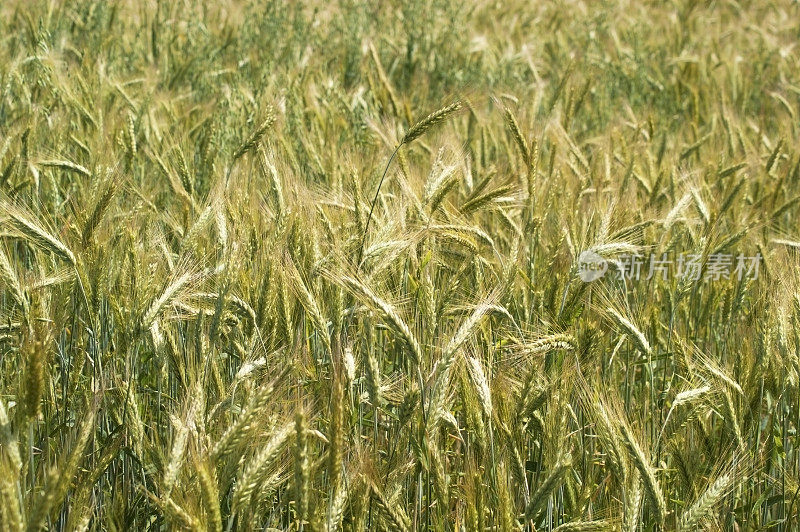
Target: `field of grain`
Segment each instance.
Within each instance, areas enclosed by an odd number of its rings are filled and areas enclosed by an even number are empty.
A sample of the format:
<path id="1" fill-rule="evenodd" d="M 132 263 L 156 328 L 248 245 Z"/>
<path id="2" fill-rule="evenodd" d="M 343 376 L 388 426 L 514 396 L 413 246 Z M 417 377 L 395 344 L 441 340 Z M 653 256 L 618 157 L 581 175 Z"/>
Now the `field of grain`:
<path id="1" fill-rule="evenodd" d="M 7 0 L 0 3 L 0 530 L 552 531 L 798 530 L 800 520 L 800 2 L 786 0 L 754 1 L 398 1 Z"/>

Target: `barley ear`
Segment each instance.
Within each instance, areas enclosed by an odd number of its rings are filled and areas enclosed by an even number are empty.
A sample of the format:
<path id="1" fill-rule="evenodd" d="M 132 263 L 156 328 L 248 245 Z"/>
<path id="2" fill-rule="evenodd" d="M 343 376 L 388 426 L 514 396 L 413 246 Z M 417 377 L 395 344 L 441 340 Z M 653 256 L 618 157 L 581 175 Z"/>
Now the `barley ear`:
<path id="1" fill-rule="evenodd" d="M 413 141 L 422 135 L 429 129 L 435 125 L 443 121 L 463 107 L 461 101 L 457 100 L 449 105 L 438 110 L 432 113 L 422 120 L 413 125 L 405 134 L 397 147 L 393 152 L 385 168 L 382 176 L 376 189 L 375 195 L 371 203 L 369 213 L 366 221 L 361 244 L 357 258 L 356 264 L 360 265 L 372 215 L 376 204 L 384 181 L 392 161 L 397 154 L 400 147 Z"/>
<path id="2" fill-rule="evenodd" d="M 309 472 L 310 466 L 309 461 L 307 435 L 307 428 L 304 414 L 299 410 L 295 416 L 295 444 L 292 451 L 294 460 L 294 485 L 295 509 L 298 522 L 302 524 L 308 520 L 308 515 L 309 503 L 308 499 L 309 493 Z"/>
<path id="3" fill-rule="evenodd" d="M 11 225 L 26 239 L 35 245 L 52 253 L 67 261 L 71 265 L 76 266 L 76 260 L 74 255 L 66 245 L 46 231 L 30 214 L 25 212 L 21 209 L 4 201 L 0 206 L 0 212 L 4 212 L 10 217 Z"/>
<path id="4" fill-rule="evenodd" d="M 0 276 L 10 290 L 14 300 L 22 309 L 27 318 L 28 309 L 28 303 L 27 299 L 15 270 L 3 246 L 0 246 Z"/>
<path id="5" fill-rule="evenodd" d="M 518 123 L 512 112 L 506 106 L 504 114 L 505 120 L 510 130 L 519 150 L 524 162 L 527 167 L 530 167 L 532 160 L 531 152 L 527 142 L 524 137 L 521 131 Z"/>
<path id="6" fill-rule="evenodd" d="M 656 478 L 654 470 L 635 437 L 630 426 L 623 421 L 620 425 L 622 435 L 628 447 L 635 466 L 642 478 L 645 490 L 652 504 L 656 511 L 656 517 L 659 523 L 663 524 L 666 518 L 667 510 L 666 504 L 660 484 Z"/>
<path id="7" fill-rule="evenodd" d="M 39 161 L 37 166 L 55 168 L 76 173 L 85 177 L 91 177 L 91 173 L 88 169 L 81 165 L 67 160 L 47 160 L 45 161 Z"/>
<path id="8" fill-rule="evenodd" d="M 683 531 L 698 530 L 702 520 L 709 516 L 713 509 L 725 496 L 733 484 L 735 479 L 734 475 L 729 472 L 721 475 L 712 483 L 708 487 L 689 508 L 687 508 L 681 516 L 679 526 L 679 530 Z"/>
<path id="9" fill-rule="evenodd" d="M 616 323 L 628 336 L 632 338 L 637 348 L 645 355 L 652 355 L 652 349 L 647 339 L 640 329 L 635 326 L 632 322 L 612 307 L 608 307 L 607 310 L 611 315 Z"/>
<path id="10" fill-rule="evenodd" d="M 82 233 L 82 246 L 87 247 L 91 241 L 94 232 L 99 225 L 108 209 L 117 190 L 117 180 L 111 180 L 104 188 L 91 213 L 84 226 Z"/>
<path id="11" fill-rule="evenodd" d="M 571 455 L 566 455 L 559 460 L 550 473 L 542 482 L 531 496 L 530 501 L 525 510 L 525 518 L 527 522 L 536 517 L 539 511 L 546 505 L 551 493 L 569 470 L 571 466 Z"/>
<path id="12" fill-rule="evenodd" d="M 385 512 L 395 529 L 404 532 L 409 532 L 411 528 L 410 520 L 402 507 L 387 500 L 381 490 L 373 483 L 371 486 L 373 492 L 381 509 Z"/>
<path id="13" fill-rule="evenodd" d="M 31 513 L 28 525 L 28 530 L 40 530 L 45 527 L 47 520 L 52 517 L 52 513 L 60 506 L 64 499 L 83 459 L 84 450 L 94 431 L 95 411 L 92 406 L 91 409 L 80 424 L 76 439 L 70 451 L 49 476 L 50 481 L 44 492 L 35 503 Z"/>
<path id="14" fill-rule="evenodd" d="M 208 531 L 222 532 L 222 520 L 220 508 L 220 501 L 218 483 L 213 467 L 206 462 L 198 462 L 196 465 L 198 476 L 201 498 L 204 506 L 208 514 Z"/>
<path id="15" fill-rule="evenodd" d="M 400 143 L 402 145 L 410 143 L 422 135 L 433 126 L 444 121 L 450 116 L 460 110 L 463 106 L 461 100 L 456 101 L 430 114 L 407 130 Z"/>
<path id="16" fill-rule="evenodd" d="M 8 529 L 15 532 L 23 530 L 24 521 L 20 505 L 21 496 L 20 492 L 19 479 L 22 462 L 16 436 L 12 434 L 9 419 L 4 403 L 0 399 L 0 519 L 4 520 Z"/>
<path id="17" fill-rule="evenodd" d="M 238 159 L 255 148 L 268 130 L 274 123 L 276 116 L 271 106 L 268 110 L 266 119 L 261 123 L 257 129 L 253 131 L 249 137 L 235 150 L 232 157 L 234 161 Z"/>

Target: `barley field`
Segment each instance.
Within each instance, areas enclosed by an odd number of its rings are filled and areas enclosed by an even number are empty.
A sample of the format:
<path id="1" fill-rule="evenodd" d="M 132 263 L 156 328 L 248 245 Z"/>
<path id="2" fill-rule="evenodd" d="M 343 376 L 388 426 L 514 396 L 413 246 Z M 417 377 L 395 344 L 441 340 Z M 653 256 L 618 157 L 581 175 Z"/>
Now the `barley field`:
<path id="1" fill-rule="evenodd" d="M 800 528 L 800 2 L 787 0 L 748 1 L 394 1 L 6 0 L 0 3 L 0 531 L 333 530 L 442 531 L 788 531 Z"/>

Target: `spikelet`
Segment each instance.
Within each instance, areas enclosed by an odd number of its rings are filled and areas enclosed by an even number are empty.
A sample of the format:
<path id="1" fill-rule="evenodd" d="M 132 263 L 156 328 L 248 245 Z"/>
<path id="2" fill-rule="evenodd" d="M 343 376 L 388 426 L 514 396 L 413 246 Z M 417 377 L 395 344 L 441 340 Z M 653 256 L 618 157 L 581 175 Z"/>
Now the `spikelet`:
<path id="1" fill-rule="evenodd" d="M 723 396 L 724 416 L 736 440 L 739 450 L 743 452 L 746 448 L 737 414 L 730 391 L 727 389 L 723 389 L 722 398 Z"/>
<path id="2" fill-rule="evenodd" d="M 143 488 L 141 489 L 147 496 L 153 504 L 157 506 L 165 516 L 168 523 L 176 525 L 182 529 L 191 530 L 202 530 L 203 528 L 198 520 L 179 505 L 170 497 L 163 499 L 158 498 L 156 495 Z"/>
<path id="3" fill-rule="evenodd" d="M 124 410 L 129 446 L 138 456 L 144 456 L 144 450 L 145 432 L 139 408 L 139 400 L 137 396 L 136 385 L 132 386 L 124 381 L 120 383 L 119 390 L 126 390 L 127 398 L 126 398 Z"/>
<path id="4" fill-rule="evenodd" d="M 443 121 L 452 114 L 462 108 L 461 101 L 457 101 L 429 115 L 424 119 L 412 126 L 406 133 L 388 161 L 382 176 L 379 182 L 371 204 L 362 235 L 361 242 L 357 258 L 356 264 L 360 265 L 374 209 L 379 197 L 382 186 L 392 161 L 399 151 L 400 147 L 411 142 L 423 134 L 430 128 Z"/>
<path id="5" fill-rule="evenodd" d="M 691 187 L 690 192 L 694 201 L 696 207 L 698 211 L 701 215 L 705 224 L 709 224 L 711 216 L 710 212 L 706 204 L 702 198 L 699 191 L 696 187 Z"/>
<path id="6" fill-rule="evenodd" d="M 438 240 L 443 244 L 452 244 L 463 247 L 469 253 L 475 255 L 479 254 L 479 248 L 476 241 L 467 233 L 449 230 L 437 230 L 436 232 Z"/>
<path id="7" fill-rule="evenodd" d="M 783 139 L 779 139 L 779 140 L 774 149 L 771 153 L 766 163 L 765 167 L 766 173 L 770 173 L 775 163 L 778 159 L 783 145 Z"/>
<path id="8" fill-rule="evenodd" d="M 220 501 L 218 483 L 215 473 L 210 465 L 206 462 L 197 461 L 196 468 L 198 476 L 201 497 L 205 509 L 208 514 L 208 531 L 222 532 L 222 520 L 220 508 Z"/>
<path id="9" fill-rule="evenodd" d="M 478 227 L 466 225 L 446 224 L 433 224 L 428 227 L 432 232 L 437 233 L 441 231 L 447 233 L 455 233 L 464 235 L 477 240 L 496 251 L 495 242 L 487 233 Z"/>
<path id="10" fill-rule="evenodd" d="M 704 396 L 711 391 L 711 387 L 707 385 L 687 390 L 681 392 L 676 395 L 671 407 L 671 410 L 686 403 L 691 403 Z"/>
<path id="11" fill-rule="evenodd" d="M 392 264 L 394 259 L 411 245 L 412 241 L 408 239 L 404 240 L 386 240 L 375 243 L 365 250 L 361 263 L 361 267 L 367 264 L 374 265 L 370 270 L 370 276 L 373 276 L 387 266 Z"/>
<path id="12" fill-rule="evenodd" d="M 126 131 L 128 143 L 129 143 L 128 147 L 131 156 L 136 155 L 137 151 L 136 127 L 134 114 L 132 112 L 128 112 L 126 116 L 126 123 L 127 127 Z"/>
<path id="13" fill-rule="evenodd" d="M 664 218 L 663 225 L 665 233 L 673 226 L 676 221 L 692 200 L 692 196 L 691 193 L 686 193 L 673 207 Z"/>
<path id="14" fill-rule="evenodd" d="M 10 419 L 4 403 L 0 399 L 0 443 L 3 443 L 0 447 L 0 455 L 9 461 L 12 468 L 17 471 L 22 467 L 22 461 L 17 440 L 17 438 L 12 434 Z"/>
<path id="15" fill-rule="evenodd" d="M 499 528 L 500 532 L 512 532 L 515 528 L 515 520 L 514 501 L 509 486 L 506 462 L 500 461 L 496 469 L 496 480 L 498 504 L 497 514 L 499 514 Z"/>
<path id="16" fill-rule="evenodd" d="M 164 498 L 169 498 L 171 492 L 177 478 L 177 475 L 182 464 L 188 441 L 189 433 L 189 425 L 176 417 L 172 416 L 172 423 L 175 429 L 175 433 L 167 464 L 162 482 L 162 489 Z"/>
<path id="17" fill-rule="evenodd" d="M 737 393 L 740 397 L 744 397 L 744 392 L 741 386 L 738 382 L 728 375 L 720 368 L 716 361 L 704 354 L 699 354 L 696 358 L 701 365 L 700 369 L 709 373 L 721 381 L 721 383 Z"/>
<path id="18" fill-rule="evenodd" d="M 215 198 L 210 201 L 199 215 L 186 233 L 180 246 L 184 249 L 190 249 L 194 247 L 199 239 L 200 235 L 206 230 L 214 219 L 217 208 L 215 204 L 218 200 Z"/>
<path id="19" fill-rule="evenodd" d="M 194 201 L 189 192 L 187 192 L 186 186 L 179 177 L 175 176 L 173 171 L 170 170 L 158 153 L 152 153 L 151 156 L 164 174 L 166 175 L 172 189 L 184 202 L 188 208 L 194 206 Z"/>
<path id="20" fill-rule="evenodd" d="M 240 368 L 235 375 L 234 380 L 236 382 L 240 381 L 245 378 L 249 375 L 254 371 L 258 369 L 263 368 L 267 363 L 265 356 L 260 358 L 243 363 Z"/>
<path id="21" fill-rule="evenodd" d="M 364 223 L 362 219 L 362 208 L 361 195 L 358 183 L 358 174 L 354 171 L 349 173 L 349 178 L 348 183 L 353 199 L 353 211 L 354 221 L 357 233 L 358 234 L 364 234 Z"/>
<path id="22" fill-rule="evenodd" d="M 356 374 L 356 365 L 354 356 L 353 351 L 351 346 L 346 346 L 343 351 L 342 361 L 343 361 L 344 372 L 346 380 L 348 386 L 352 385 L 353 381 L 355 380 Z"/>
<path id="23" fill-rule="evenodd" d="M 255 311 L 250 304 L 239 297 L 232 294 L 226 294 L 226 301 L 229 301 L 234 309 L 241 317 L 249 319 L 252 325 L 256 325 L 257 318 Z M 217 294 L 214 294 L 214 298 L 218 298 Z"/>
<path id="24" fill-rule="evenodd" d="M 658 436 L 657 443 L 660 442 L 663 435 L 674 412 L 680 407 L 686 405 L 693 405 L 704 400 L 710 393 L 714 393 L 709 385 L 705 385 L 699 387 L 686 390 L 677 394 L 674 399 L 667 413 Z"/>
<path id="25" fill-rule="evenodd" d="M 601 398 L 596 397 L 593 401 L 596 425 L 596 429 L 600 440 L 604 446 L 607 457 L 607 463 L 621 485 L 623 485 L 628 477 L 629 464 L 625 450 L 626 446 L 621 436 L 616 420 L 612 419 L 606 406 Z"/>
<path id="26" fill-rule="evenodd" d="M 433 435 L 440 422 L 447 417 L 448 411 L 448 399 L 450 375 L 453 358 L 448 359 L 441 359 L 437 361 L 432 372 L 434 379 L 432 388 L 427 394 L 426 429 L 426 434 Z"/>
<path id="27" fill-rule="evenodd" d="M 215 202 L 214 214 L 214 218 L 217 231 L 218 243 L 222 250 L 222 256 L 227 256 L 229 232 L 228 231 L 228 222 L 225 210 L 224 200 L 221 199 Z"/>
<path id="28" fill-rule="evenodd" d="M 189 168 L 184 153 L 180 146 L 175 147 L 180 182 L 179 183 L 180 187 L 189 198 L 191 203 L 191 195 L 194 191 L 194 181 L 190 173 Z"/>
<path id="29" fill-rule="evenodd" d="M 433 475 L 433 485 L 437 499 L 443 503 L 441 504 L 447 505 L 449 501 L 449 488 L 442 458 L 444 454 L 440 449 L 435 438 L 429 438 L 426 442 L 430 459 L 430 470 Z"/>
<path id="30" fill-rule="evenodd" d="M 748 179 L 742 178 L 734 185 L 721 203 L 718 211 L 716 217 L 717 220 L 732 207 L 734 201 L 741 189 L 748 183 Z"/>
<path id="31" fill-rule="evenodd" d="M 594 252 L 604 257 L 609 257 L 621 254 L 638 254 L 642 247 L 625 242 L 618 242 L 608 242 L 590 247 L 590 251 Z"/>

